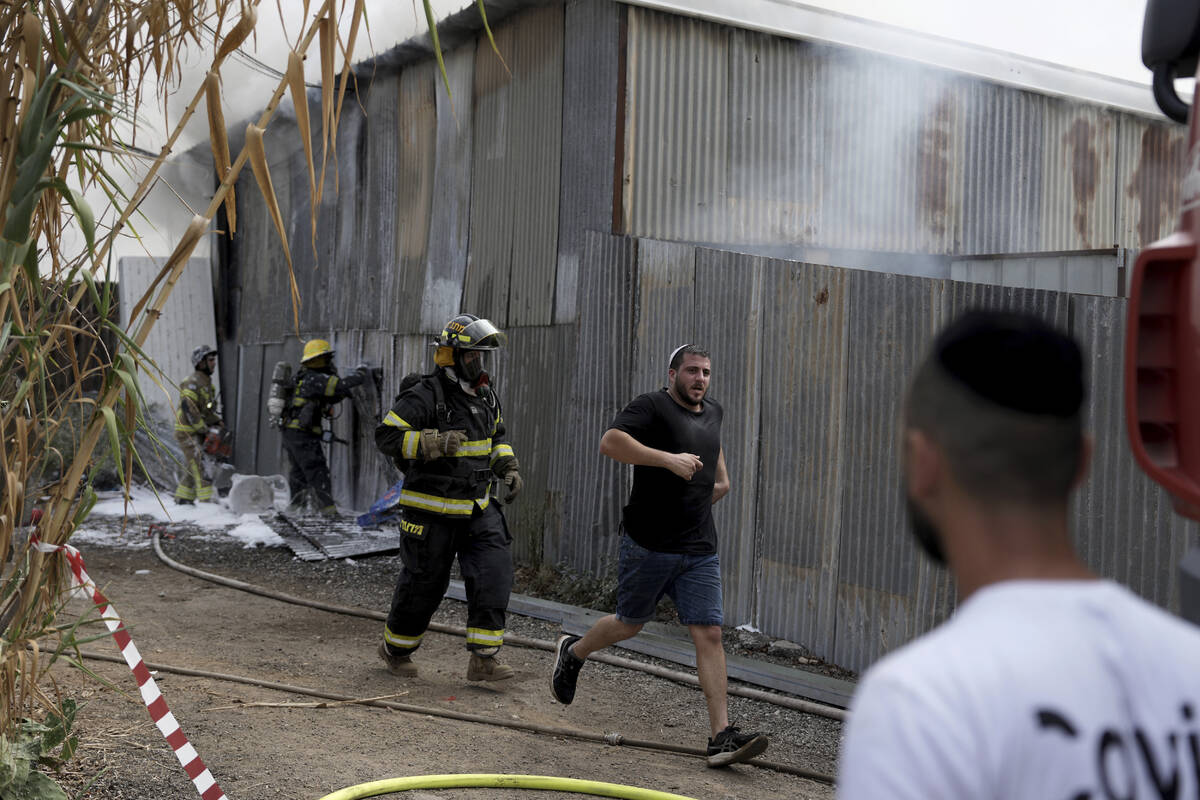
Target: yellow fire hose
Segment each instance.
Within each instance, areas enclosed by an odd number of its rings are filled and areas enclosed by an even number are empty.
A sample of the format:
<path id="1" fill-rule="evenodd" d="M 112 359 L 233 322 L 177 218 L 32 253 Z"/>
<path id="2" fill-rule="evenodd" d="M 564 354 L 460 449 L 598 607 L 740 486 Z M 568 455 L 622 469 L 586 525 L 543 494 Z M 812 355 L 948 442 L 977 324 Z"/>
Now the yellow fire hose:
<path id="1" fill-rule="evenodd" d="M 319 800 L 354 800 L 416 789 L 474 788 L 505 788 L 558 791 L 632 800 L 695 800 L 686 796 L 654 790 L 604 782 L 548 776 L 497 774 L 444 774 L 384 779 L 345 788 L 325 796 Z"/>

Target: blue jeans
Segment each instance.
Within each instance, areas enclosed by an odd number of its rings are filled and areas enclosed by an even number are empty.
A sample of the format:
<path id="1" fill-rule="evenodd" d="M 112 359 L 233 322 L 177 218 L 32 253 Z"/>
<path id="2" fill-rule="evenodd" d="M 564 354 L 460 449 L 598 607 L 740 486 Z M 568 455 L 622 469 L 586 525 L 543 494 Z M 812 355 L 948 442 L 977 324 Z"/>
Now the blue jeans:
<path id="1" fill-rule="evenodd" d="M 642 624 L 653 618 L 657 604 L 665 594 L 672 598 L 681 623 L 685 625 L 723 625 L 723 609 L 719 557 L 716 553 L 703 555 L 655 552 L 647 549 L 633 541 L 627 534 L 622 534 L 619 551 L 617 601 L 616 617 L 622 622 L 629 624 Z"/>

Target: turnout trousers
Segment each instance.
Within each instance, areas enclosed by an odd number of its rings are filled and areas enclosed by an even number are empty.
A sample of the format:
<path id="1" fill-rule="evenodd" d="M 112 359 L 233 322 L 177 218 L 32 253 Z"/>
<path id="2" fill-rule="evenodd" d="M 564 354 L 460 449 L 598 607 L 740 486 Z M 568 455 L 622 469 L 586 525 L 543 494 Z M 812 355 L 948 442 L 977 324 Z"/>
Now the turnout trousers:
<path id="1" fill-rule="evenodd" d="M 402 536 L 400 554 L 403 565 L 395 586 L 384 638 L 395 655 L 408 655 L 419 647 L 422 637 L 448 586 L 453 561 L 457 556 L 465 587 L 468 606 L 466 649 L 491 654 L 502 644 L 507 606 L 513 582 L 513 565 L 510 547 L 511 541 L 502 513 L 493 501 L 485 510 L 467 518 L 455 518 L 404 509 L 401 518 Z"/>
<path id="2" fill-rule="evenodd" d="M 192 501 L 211 502 L 213 498 L 213 486 L 205 474 L 201 461 L 200 436 L 176 430 L 175 436 L 184 456 L 183 472 L 177 484 L 174 496 L 177 501 Z"/>
<path id="3" fill-rule="evenodd" d="M 311 491 L 317 510 L 332 510 L 335 506 L 331 488 L 331 477 L 320 438 L 304 431 L 284 428 L 283 433 L 283 442 L 291 463 L 288 477 L 288 481 L 292 504 L 297 504 L 303 500 L 302 496 L 305 491 Z"/>

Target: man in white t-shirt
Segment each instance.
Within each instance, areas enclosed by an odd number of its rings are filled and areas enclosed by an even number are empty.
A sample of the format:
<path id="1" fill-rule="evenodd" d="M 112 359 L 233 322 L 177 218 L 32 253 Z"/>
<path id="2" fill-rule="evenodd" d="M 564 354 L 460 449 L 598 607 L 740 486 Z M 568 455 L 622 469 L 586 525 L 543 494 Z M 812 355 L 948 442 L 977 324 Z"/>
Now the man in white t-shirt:
<path id="1" fill-rule="evenodd" d="M 1083 368 L 1078 345 L 1033 317 L 1009 313 L 971 312 L 945 330 L 916 374 L 907 401 L 904 436 L 904 478 L 916 538 L 930 556 L 947 564 L 957 581 L 959 605 L 953 617 L 937 629 L 883 659 L 866 673 L 855 697 L 840 759 L 838 797 L 844 800 L 1016 798 L 1054 800 L 1200 798 L 1200 630 L 1146 602 L 1116 584 L 1096 577 L 1075 555 L 1068 526 L 1068 494 L 1083 479 L 1091 445 L 1082 430 Z M 1131 528 L 1130 539 L 1154 533 Z"/>

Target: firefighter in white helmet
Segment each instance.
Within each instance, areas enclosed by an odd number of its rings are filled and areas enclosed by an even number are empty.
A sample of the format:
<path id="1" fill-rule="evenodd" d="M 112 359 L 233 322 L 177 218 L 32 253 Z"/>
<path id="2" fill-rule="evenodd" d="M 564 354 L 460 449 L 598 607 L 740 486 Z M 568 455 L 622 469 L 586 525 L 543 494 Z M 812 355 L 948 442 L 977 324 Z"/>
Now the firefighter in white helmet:
<path id="1" fill-rule="evenodd" d="M 210 429 L 224 431 L 224 424 L 217 409 L 218 404 L 212 374 L 217 362 L 217 350 L 202 344 L 192 350 L 191 361 L 194 368 L 193 374 L 179 384 L 180 398 L 176 412 L 175 437 L 184 455 L 183 473 L 177 485 L 174 496 L 178 504 L 192 504 L 198 500 L 204 502 L 213 502 L 213 486 L 201 463 L 201 455 L 204 439 Z"/>

